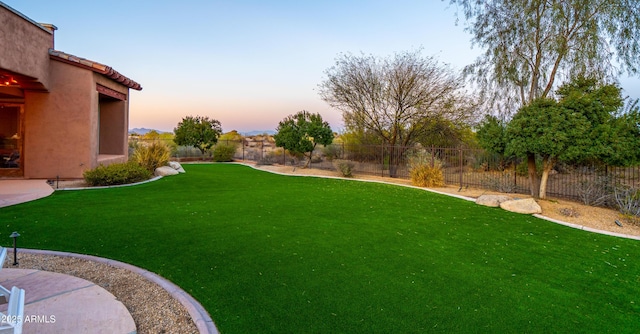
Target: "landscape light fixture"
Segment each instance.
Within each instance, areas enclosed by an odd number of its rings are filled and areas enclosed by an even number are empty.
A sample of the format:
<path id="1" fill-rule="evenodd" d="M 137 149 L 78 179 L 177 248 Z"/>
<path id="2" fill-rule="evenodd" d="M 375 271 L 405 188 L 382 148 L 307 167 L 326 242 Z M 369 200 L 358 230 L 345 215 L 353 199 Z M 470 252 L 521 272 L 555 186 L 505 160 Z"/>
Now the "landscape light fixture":
<path id="1" fill-rule="evenodd" d="M 13 246 L 14 260 L 13 264 L 14 266 L 18 265 L 17 258 L 17 237 L 21 236 L 20 235 L 18 232 L 14 231 L 10 236 L 12 239 L 13 237 Z"/>

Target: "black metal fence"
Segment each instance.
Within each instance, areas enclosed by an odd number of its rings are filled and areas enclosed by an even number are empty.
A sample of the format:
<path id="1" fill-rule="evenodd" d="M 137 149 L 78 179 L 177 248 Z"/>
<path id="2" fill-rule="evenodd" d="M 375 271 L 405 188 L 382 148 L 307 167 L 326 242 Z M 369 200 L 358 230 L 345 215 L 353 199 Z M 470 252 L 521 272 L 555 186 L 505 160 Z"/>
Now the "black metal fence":
<path id="1" fill-rule="evenodd" d="M 350 161 L 353 165 L 352 171 L 357 174 L 366 174 L 406 179 L 410 178 L 409 160 L 417 156 L 427 157 L 441 163 L 446 184 L 462 188 L 471 187 L 511 193 L 530 193 L 526 162 L 514 157 L 505 158 L 481 149 L 429 147 L 406 147 L 383 145 L 350 145 L 339 143 L 316 149 L 309 164 L 310 168 L 331 170 L 335 169 L 333 161 L 337 159 Z M 599 199 L 611 194 L 615 185 L 623 185 L 640 189 L 640 166 L 628 167 L 615 167 L 598 164 L 574 164 L 559 162 L 550 173 L 546 191 L 549 197 L 564 198 L 603 205 L 608 203 L 598 203 Z M 219 141 L 217 145 L 231 145 L 236 147 L 234 160 L 251 161 L 260 164 L 272 164 L 298 166 L 306 164 L 306 158 L 300 155 L 293 155 L 279 147 L 267 135 L 236 141 Z M 211 151 L 204 155 L 198 149 L 174 145 L 172 155 L 175 160 L 182 161 L 205 160 L 211 158 Z"/>

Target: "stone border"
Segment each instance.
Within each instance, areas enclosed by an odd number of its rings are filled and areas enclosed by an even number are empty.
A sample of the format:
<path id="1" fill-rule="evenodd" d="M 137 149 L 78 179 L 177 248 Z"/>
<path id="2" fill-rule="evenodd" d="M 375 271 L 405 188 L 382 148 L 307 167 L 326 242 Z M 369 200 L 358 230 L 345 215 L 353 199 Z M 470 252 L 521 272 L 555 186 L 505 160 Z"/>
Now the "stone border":
<path id="1" fill-rule="evenodd" d="M 178 286 L 164 278 L 147 270 L 134 266 L 130 264 L 110 259 L 88 255 L 66 252 L 18 248 L 18 252 L 30 254 L 51 255 L 65 257 L 71 257 L 105 264 L 124 269 L 138 274 L 144 277 L 150 281 L 157 284 L 168 292 L 172 297 L 180 302 L 186 309 L 200 333 L 209 334 L 219 334 L 218 330 L 208 313 L 199 302 Z"/>

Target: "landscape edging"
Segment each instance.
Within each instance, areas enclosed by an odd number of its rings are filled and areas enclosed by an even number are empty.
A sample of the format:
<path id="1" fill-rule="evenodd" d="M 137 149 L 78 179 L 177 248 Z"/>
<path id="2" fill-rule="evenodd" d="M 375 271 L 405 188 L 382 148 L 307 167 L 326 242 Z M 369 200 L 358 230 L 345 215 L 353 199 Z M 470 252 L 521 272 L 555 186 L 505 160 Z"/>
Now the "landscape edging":
<path id="1" fill-rule="evenodd" d="M 175 284 L 164 278 L 152 272 L 124 262 L 90 255 L 56 251 L 18 248 L 17 251 L 29 254 L 50 255 L 65 257 L 71 257 L 106 264 L 133 272 L 142 276 L 166 290 L 171 296 L 183 305 L 191 317 L 199 332 L 206 334 L 218 334 L 219 332 L 212 319 L 204 307 L 194 298 Z"/>

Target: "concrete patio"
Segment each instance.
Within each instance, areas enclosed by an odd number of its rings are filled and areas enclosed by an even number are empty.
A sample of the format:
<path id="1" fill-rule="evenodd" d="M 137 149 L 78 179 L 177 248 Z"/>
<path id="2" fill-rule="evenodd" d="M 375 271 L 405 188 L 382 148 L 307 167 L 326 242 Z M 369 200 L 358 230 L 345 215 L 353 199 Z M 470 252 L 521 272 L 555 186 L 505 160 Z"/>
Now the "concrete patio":
<path id="1" fill-rule="evenodd" d="M 110 293 L 101 287 L 91 282 L 75 277 L 47 271 L 24 269 L 5 269 L 0 272 L 0 285 L 7 287 L 17 286 L 25 290 L 25 305 L 23 329 L 24 333 L 136 333 L 136 326 L 133 319 L 125 306 Z M 0 305 L 0 311 L 5 312 L 7 303 Z"/>

